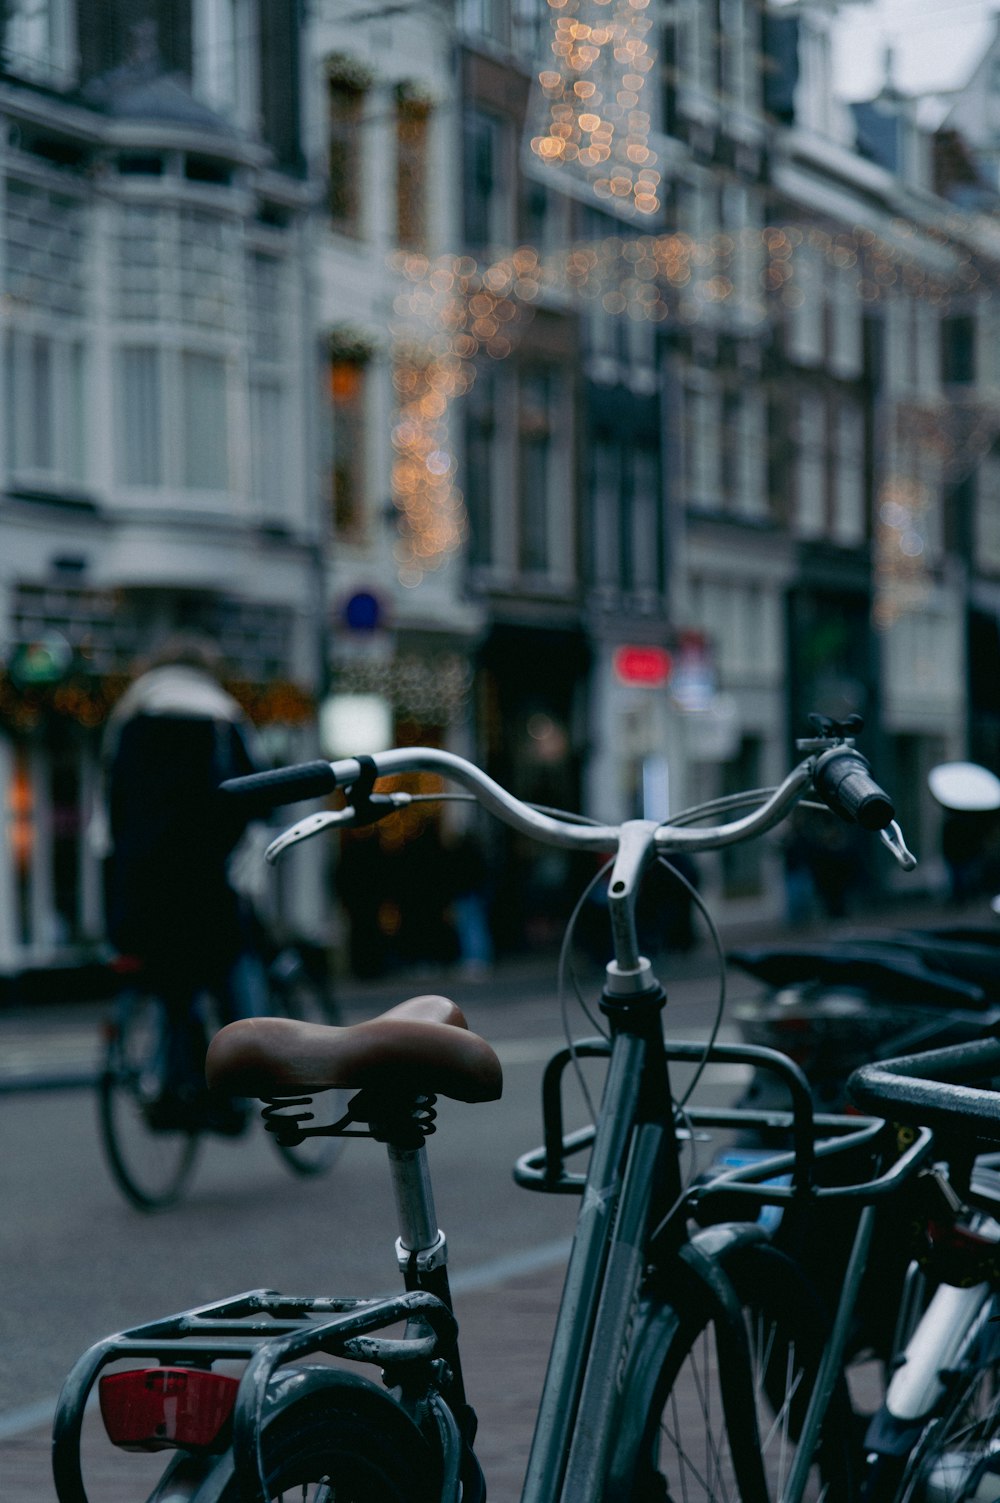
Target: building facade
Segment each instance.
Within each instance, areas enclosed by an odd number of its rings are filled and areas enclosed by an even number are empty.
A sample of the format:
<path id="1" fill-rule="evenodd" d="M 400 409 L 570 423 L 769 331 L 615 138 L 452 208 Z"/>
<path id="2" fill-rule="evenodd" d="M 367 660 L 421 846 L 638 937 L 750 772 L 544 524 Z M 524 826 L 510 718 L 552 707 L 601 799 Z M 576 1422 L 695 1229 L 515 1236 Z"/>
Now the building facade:
<path id="1" fill-rule="evenodd" d="M 291 3 L 237 6 L 204 0 L 96 4 L 96 0 L 53 0 L 4 8 L 0 81 L 0 280 L 2 287 L 0 590 L 0 786 L 4 787 L 7 839 L 0 848 L 0 971 L 75 962 L 102 939 L 100 857 L 88 835 L 98 800 L 100 727 L 135 662 L 166 632 L 188 627 L 213 634 L 225 654 L 231 685 L 260 727 L 265 754 L 283 759 L 309 747 L 318 675 L 319 524 L 310 465 L 314 387 L 306 219 L 311 193 L 298 123 L 301 85 L 299 9 Z M 291 901 L 298 920 L 316 927 L 319 908 L 304 886 Z"/>

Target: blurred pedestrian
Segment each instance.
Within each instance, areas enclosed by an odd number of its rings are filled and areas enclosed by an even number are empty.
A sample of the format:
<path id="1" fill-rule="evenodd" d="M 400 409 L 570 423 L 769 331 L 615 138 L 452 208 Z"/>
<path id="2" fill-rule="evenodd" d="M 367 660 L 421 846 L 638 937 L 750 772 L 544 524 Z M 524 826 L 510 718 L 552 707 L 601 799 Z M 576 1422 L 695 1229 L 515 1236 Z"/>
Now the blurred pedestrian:
<path id="1" fill-rule="evenodd" d="M 165 1003 L 168 1020 L 168 1059 L 160 1114 L 166 1127 L 202 1094 L 201 1055 L 205 1040 L 198 1005 L 206 992 L 217 1003 L 220 1023 L 267 1011 L 267 979 L 253 940 L 252 916 L 230 880 L 230 860 L 248 824 L 242 809 L 217 795 L 221 781 L 255 771 L 248 725 L 238 704 L 220 683 L 221 656 L 209 640 L 187 634 L 166 640 L 116 705 L 107 725 L 103 747 L 108 845 L 105 888 L 107 934 L 119 952 L 140 961 L 146 982 Z M 221 1131 L 238 1131 L 243 1113 L 216 1103 L 210 1125 Z"/>
<path id="2" fill-rule="evenodd" d="M 458 967 L 466 975 L 474 978 L 485 977 L 493 966 L 494 950 L 489 920 L 489 868 L 480 841 L 471 830 L 463 830 L 445 840 L 448 883 L 451 894 L 449 909 L 454 926 L 459 950 Z"/>

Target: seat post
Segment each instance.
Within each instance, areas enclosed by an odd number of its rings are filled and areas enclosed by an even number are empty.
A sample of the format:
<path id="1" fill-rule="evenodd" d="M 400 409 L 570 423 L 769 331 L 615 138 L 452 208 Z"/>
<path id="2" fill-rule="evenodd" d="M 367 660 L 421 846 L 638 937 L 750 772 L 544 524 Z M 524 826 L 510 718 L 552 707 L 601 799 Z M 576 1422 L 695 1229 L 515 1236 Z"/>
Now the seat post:
<path id="1" fill-rule="evenodd" d="M 396 1254 L 407 1290 L 420 1289 L 436 1296 L 451 1311 L 452 1303 L 447 1271 L 447 1242 L 444 1232 L 438 1227 L 425 1143 L 387 1141 L 387 1149 L 400 1234 L 396 1242 Z M 474 1435 L 475 1419 L 467 1405 L 459 1350 L 456 1342 L 444 1350 L 448 1375 L 448 1395 L 464 1431 L 470 1423 L 469 1438 Z"/>
<path id="2" fill-rule="evenodd" d="M 387 1147 L 399 1232 L 396 1247 L 398 1261 L 403 1272 L 428 1273 L 445 1265 L 447 1260 L 447 1248 L 445 1236 L 438 1226 L 426 1149 L 423 1142 L 416 1146 L 389 1142 Z"/>

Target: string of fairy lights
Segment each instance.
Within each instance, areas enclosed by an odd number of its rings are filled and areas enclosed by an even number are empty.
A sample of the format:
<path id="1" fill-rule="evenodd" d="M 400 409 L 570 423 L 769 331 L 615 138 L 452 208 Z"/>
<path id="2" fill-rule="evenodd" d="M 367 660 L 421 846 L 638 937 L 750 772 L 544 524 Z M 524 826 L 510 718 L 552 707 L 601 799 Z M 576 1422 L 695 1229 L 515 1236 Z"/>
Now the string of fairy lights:
<path id="1" fill-rule="evenodd" d="M 866 307 L 884 300 L 922 300 L 940 314 L 995 295 L 1000 262 L 975 253 L 968 220 L 959 214 L 917 227 L 899 218 L 881 233 L 867 226 L 829 231 L 818 225 L 774 224 L 705 234 L 643 232 L 641 225 L 662 207 L 661 171 L 653 145 L 648 93 L 656 77 L 650 0 L 547 0 L 551 25 L 529 117 L 530 149 L 557 188 L 582 179 L 596 203 L 605 203 L 622 225 L 622 232 L 547 253 L 525 245 L 484 265 L 469 255 L 436 257 L 401 252 L 393 262 L 401 284 L 394 303 L 398 416 L 394 433 L 393 497 L 404 521 L 396 551 L 399 578 L 412 586 L 454 554 L 464 538 L 465 512 L 448 435 L 449 404 L 470 390 L 482 360 L 505 360 L 536 307 L 574 308 L 681 330 L 696 325 L 748 335 L 813 315 L 826 295 Z M 938 399 L 919 399 L 911 393 L 885 424 L 887 463 L 877 502 L 873 531 L 876 589 L 874 620 L 884 628 L 921 602 L 929 587 L 928 562 L 939 482 L 971 455 L 981 456 L 1000 435 L 1000 412 L 980 403 L 957 427 Z"/>
<path id="2" fill-rule="evenodd" d="M 941 314 L 996 295 L 996 270 L 959 239 L 964 221 L 916 234 L 899 222 L 888 239 L 867 228 L 829 232 L 815 226 L 773 225 L 695 238 L 687 233 L 612 235 L 547 254 L 527 245 L 484 265 L 469 255 L 436 257 L 401 252 L 392 262 L 400 283 L 395 301 L 396 385 L 400 406 L 394 432 L 393 498 L 405 521 L 396 553 L 401 582 L 413 586 L 457 551 L 464 536 L 465 514 L 448 435 L 449 404 L 470 390 L 482 359 L 501 361 L 511 353 L 521 329 L 539 306 L 598 308 L 608 315 L 682 328 L 698 324 L 747 330 L 791 315 L 817 292 L 811 279 L 818 271 L 821 284 L 839 276 L 839 292 L 865 306 L 890 298 L 924 299 Z M 877 509 L 875 539 L 879 624 L 887 625 L 916 599 L 927 574 L 927 511 L 932 491 L 925 479 L 897 475 L 887 478 Z M 958 431 L 939 403 L 910 400 L 897 424 L 896 450 L 918 456 L 925 471 L 992 442 L 1000 429 L 1000 413 L 986 407 Z"/>
<path id="3" fill-rule="evenodd" d="M 545 113 L 539 133 L 530 139 L 531 150 L 547 165 L 583 173 L 598 200 L 610 201 L 640 217 L 655 213 L 660 208 L 658 159 L 650 144 L 651 114 L 643 105 L 648 77 L 654 68 L 657 53 L 646 38 L 653 24 L 650 0 L 549 0 L 552 16 L 551 59 L 538 75 Z"/>

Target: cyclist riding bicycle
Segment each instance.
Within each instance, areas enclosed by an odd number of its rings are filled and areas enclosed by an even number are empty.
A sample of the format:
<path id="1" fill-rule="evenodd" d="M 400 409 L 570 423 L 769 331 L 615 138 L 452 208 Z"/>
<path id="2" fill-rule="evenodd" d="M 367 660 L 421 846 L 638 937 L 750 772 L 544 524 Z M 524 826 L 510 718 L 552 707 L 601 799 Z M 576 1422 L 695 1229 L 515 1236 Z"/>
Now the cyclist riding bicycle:
<path id="1" fill-rule="evenodd" d="M 204 1111 L 212 1130 L 235 1133 L 244 1125 L 244 1108 L 227 1101 L 205 1101 L 201 1074 L 205 1040 L 197 1004 L 206 992 L 217 1002 L 220 1023 L 267 1012 L 266 976 L 252 937 L 251 914 L 230 880 L 230 860 L 247 827 L 247 817 L 215 796 L 220 782 L 255 770 L 250 727 L 236 701 L 219 683 L 220 655 L 211 642 L 196 636 L 176 636 L 164 642 L 120 700 L 109 719 L 104 743 L 107 837 L 105 891 L 107 935 L 118 952 L 134 961 L 165 1004 L 169 1025 L 162 1094 L 149 1108 L 150 1121 L 165 1128 L 190 1125 L 192 1112 Z"/>

